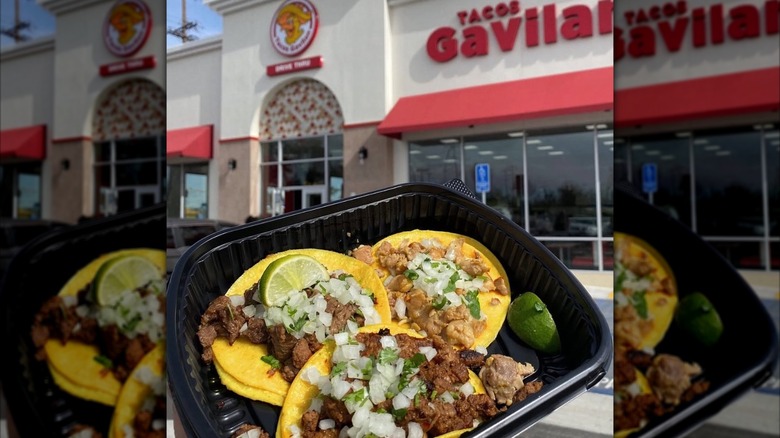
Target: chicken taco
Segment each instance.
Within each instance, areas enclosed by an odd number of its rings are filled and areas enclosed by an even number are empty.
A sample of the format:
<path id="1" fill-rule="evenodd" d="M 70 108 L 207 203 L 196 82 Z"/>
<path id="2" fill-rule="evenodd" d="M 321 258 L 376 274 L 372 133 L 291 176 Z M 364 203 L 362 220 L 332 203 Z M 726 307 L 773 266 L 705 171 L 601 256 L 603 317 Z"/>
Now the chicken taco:
<path id="1" fill-rule="evenodd" d="M 159 343 L 154 349 L 145 356 L 131 372 L 121 390 L 116 404 L 109 431 L 109 438 L 131 437 L 162 438 L 166 436 L 166 404 L 164 343 Z"/>
<path id="2" fill-rule="evenodd" d="M 37 349 L 36 358 L 46 362 L 55 383 L 63 390 L 78 397 L 113 407 L 131 370 L 164 338 L 164 292 L 165 252 L 158 250 L 141 248 L 116 251 L 102 255 L 74 274 L 56 296 L 45 301 L 34 318 L 30 334 Z"/>
<path id="3" fill-rule="evenodd" d="M 511 299 L 507 275 L 498 259 L 483 245 L 474 239 L 453 233 L 424 230 L 414 230 L 394 234 L 380 241 L 371 247 L 362 245 L 353 251 L 353 256 L 376 269 L 386 288 L 394 321 L 429 335 L 438 335 L 456 347 L 463 348 L 486 347 L 494 341 L 504 322 Z"/>
<path id="4" fill-rule="evenodd" d="M 294 381 L 283 405 L 276 432 L 276 437 L 367 436 L 386 437 L 397 436 L 416 437 L 433 436 L 456 437 L 503 411 L 486 392 L 481 381 L 471 369 L 484 364 L 484 356 L 472 350 L 457 350 L 437 336 L 427 338 L 414 331 L 394 325 L 365 327 L 357 333 L 341 333 L 311 357 Z"/>
<path id="5" fill-rule="evenodd" d="M 213 363 L 223 384 L 234 392 L 245 397 L 281 406 L 292 382 L 305 362 L 320 349 L 325 341 L 341 333 L 356 333 L 360 326 L 390 322 L 390 310 L 386 294 L 379 278 L 371 268 L 349 256 L 330 251 L 314 249 L 300 249 L 281 252 L 268 256 L 244 272 L 232 285 L 224 296 L 220 296 L 210 303 L 202 317 L 198 331 L 199 340 L 203 348 L 202 359 L 207 363 Z"/>
<path id="6" fill-rule="evenodd" d="M 617 262 L 615 268 L 615 328 L 617 336 L 624 347 L 638 350 L 654 348 L 663 338 L 673 319 L 678 299 L 677 288 L 673 273 L 663 257 L 648 243 L 634 236 L 616 232 L 614 236 Z"/>

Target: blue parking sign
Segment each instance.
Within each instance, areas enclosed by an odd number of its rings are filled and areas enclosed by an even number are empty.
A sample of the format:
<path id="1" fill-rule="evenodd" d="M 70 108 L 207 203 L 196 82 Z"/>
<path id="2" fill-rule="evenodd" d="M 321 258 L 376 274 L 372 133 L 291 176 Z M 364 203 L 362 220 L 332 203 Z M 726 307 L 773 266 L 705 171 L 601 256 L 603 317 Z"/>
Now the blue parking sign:
<path id="1" fill-rule="evenodd" d="M 490 168 L 488 163 L 479 163 L 475 165 L 475 184 L 477 193 L 486 193 L 490 191 Z"/>
<path id="2" fill-rule="evenodd" d="M 642 165 L 642 188 L 643 192 L 648 193 L 654 193 L 657 191 L 658 183 L 657 167 L 655 163 L 646 163 Z"/>

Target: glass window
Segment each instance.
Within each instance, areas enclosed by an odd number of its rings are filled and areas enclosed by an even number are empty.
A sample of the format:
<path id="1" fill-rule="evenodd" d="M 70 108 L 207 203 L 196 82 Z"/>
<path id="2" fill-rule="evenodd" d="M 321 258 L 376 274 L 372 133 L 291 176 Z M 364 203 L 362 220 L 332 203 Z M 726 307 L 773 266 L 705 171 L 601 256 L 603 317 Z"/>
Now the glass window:
<path id="1" fill-rule="evenodd" d="M 331 135 L 327 137 L 328 145 L 328 157 L 339 157 L 339 158 L 343 157 L 343 136 L 340 134 L 336 135 Z"/>
<path id="2" fill-rule="evenodd" d="M 0 166 L 0 181 L 2 185 L 0 192 L 0 217 L 10 217 L 24 219 L 40 219 L 42 214 L 41 207 L 41 162 L 21 162 L 12 164 L 4 164 Z"/>
<path id="3" fill-rule="evenodd" d="M 613 133 L 610 129 L 597 132 L 600 194 L 601 201 L 602 231 L 603 236 L 612 236 L 613 214 L 613 191 L 615 178 L 613 161 L 614 151 L 614 146 Z"/>
<path id="4" fill-rule="evenodd" d="M 139 139 L 110 141 L 94 144 L 96 162 L 94 169 L 96 211 L 101 215 L 110 215 L 139 208 L 159 202 L 164 192 L 163 187 L 165 183 L 164 155 L 160 155 L 158 144 L 162 139 L 158 137 L 148 137 Z M 178 211 L 178 207 L 173 207 L 171 203 L 167 207 Z M 177 184 L 174 180 L 170 184 Z"/>
<path id="5" fill-rule="evenodd" d="M 290 186 L 315 185 L 325 183 L 324 172 L 324 162 L 319 161 L 315 162 L 307 162 L 281 165 L 284 178 L 284 186 Z"/>
<path id="6" fill-rule="evenodd" d="M 632 183 L 638 190 L 642 190 L 642 166 L 646 163 L 656 163 L 658 183 L 657 191 L 653 195 L 653 204 L 666 211 L 673 217 L 678 219 L 688 226 L 692 226 L 691 209 L 691 182 L 689 148 L 689 138 L 668 135 L 664 136 L 636 139 L 630 143 Z"/>
<path id="7" fill-rule="evenodd" d="M 464 183 L 476 194 L 475 166 L 480 163 L 487 163 L 490 167 L 490 192 L 486 193 L 486 203 L 517 223 L 524 224 L 523 180 L 523 165 L 522 138 L 514 138 L 503 136 L 497 139 L 495 135 L 491 137 L 473 137 L 464 139 Z"/>
<path id="8" fill-rule="evenodd" d="M 208 165 L 201 165 L 197 166 L 189 165 L 185 169 L 184 181 L 185 183 L 184 203 L 185 207 L 185 213 L 184 217 L 191 218 L 204 219 L 208 217 Z"/>
<path id="9" fill-rule="evenodd" d="M 269 216 L 341 198 L 343 187 L 343 137 L 340 133 L 324 137 L 317 137 L 265 142 L 261 143 L 260 193 L 261 217 Z M 320 187 L 308 187 L 305 194 L 291 187 L 318 186 Z M 281 145 L 281 179 L 279 173 L 279 149 Z M 327 140 L 327 158 L 325 152 Z M 313 190 L 316 194 L 308 194 Z"/>
<path id="10" fill-rule="evenodd" d="M 597 236 L 596 215 L 595 172 L 592 130 L 583 132 L 565 133 L 527 137 L 527 156 L 530 232 L 535 235 L 560 236 Z"/>
<path id="11" fill-rule="evenodd" d="M 144 139 L 116 140 L 116 160 L 145 159 L 157 157 L 157 144 L 155 138 L 142 138 Z"/>
<path id="12" fill-rule="evenodd" d="M 696 186 L 697 232 L 702 235 L 740 236 L 747 235 L 763 235 L 761 150 L 761 133 L 756 131 L 706 135 L 700 133 L 693 140 Z"/>
<path id="13" fill-rule="evenodd" d="M 410 182 L 425 182 L 443 184 L 454 178 L 462 178 L 461 174 L 460 153 L 460 143 L 443 143 L 438 140 L 409 144 L 409 162 L 410 170 L 409 174 Z"/>
<path id="14" fill-rule="evenodd" d="M 628 182 L 630 173 L 629 158 L 629 147 L 624 139 L 616 138 L 614 140 L 613 162 L 614 182 L 619 185 L 622 182 Z"/>
<path id="15" fill-rule="evenodd" d="M 767 187 L 768 191 L 767 195 L 769 208 L 769 234 L 776 237 L 780 236 L 780 228 L 777 223 L 780 223 L 780 130 L 776 129 L 764 132 L 764 138 L 766 162 Z M 773 256 L 778 261 L 774 263 L 780 263 L 780 254 L 776 249 Z M 773 245 L 777 249 L 777 244 Z"/>
<path id="16" fill-rule="evenodd" d="M 304 138 L 282 141 L 282 147 L 283 161 L 309 159 L 324 158 L 324 137 L 315 137 L 313 138 Z"/>
<path id="17" fill-rule="evenodd" d="M 265 163 L 270 162 L 276 162 L 279 160 L 278 149 L 278 142 L 265 142 L 261 143 L 261 162 Z"/>
<path id="18" fill-rule="evenodd" d="M 167 217 L 172 217 L 177 218 L 182 217 L 181 206 L 182 189 L 183 189 L 181 182 L 183 169 L 181 165 L 167 165 L 167 179 L 168 183 L 167 192 Z"/>

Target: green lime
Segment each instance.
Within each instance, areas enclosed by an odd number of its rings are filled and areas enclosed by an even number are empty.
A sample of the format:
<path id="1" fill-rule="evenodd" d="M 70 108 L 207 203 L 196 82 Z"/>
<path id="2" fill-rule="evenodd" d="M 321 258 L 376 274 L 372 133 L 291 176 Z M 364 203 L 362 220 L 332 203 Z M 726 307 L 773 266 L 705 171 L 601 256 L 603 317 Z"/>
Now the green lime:
<path id="1" fill-rule="evenodd" d="M 525 292 L 512 301 L 508 310 L 507 321 L 510 327 L 521 340 L 536 350 L 550 354 L 558 354 L 561 350 L 560 339 L 556 324 L 546 306 L 538 296 L 532 292 Z"/>
<path id="2" fill-rule="evenodd" d="M 711 346 L 717 343 L 723 331 L 723 325 L 720 316 L 712 304 L 706 296 L 699 292 L 694 292 L 682 298 L 679 302 L 675 317 L 676 323 L 694 338 L 706 346 Z"/>
<path id="3" fill-rule="evenodd" d="M 264 305 L 271 306 L 281 301 L 295 291 L 301 291 L 319 281 L 326 281 L 330 276 L 325 266 L 311 256 L 291 254 L 280 258 L 270 263 L 262 275 L 259 284 L 260 299 Z"/>
<path id="4" fill-rule="evenodd" d="M 114 304 L 123 293 L 133 291 L 148 284 L 152 281 L 162 279 L 161 273 L 155 264 L 147 258 L 136 255 L 125 255 L 110 259 L 103 264 L 96 273 L 93 290 L 97 299 L 97 303 L 102 306 Z"/>

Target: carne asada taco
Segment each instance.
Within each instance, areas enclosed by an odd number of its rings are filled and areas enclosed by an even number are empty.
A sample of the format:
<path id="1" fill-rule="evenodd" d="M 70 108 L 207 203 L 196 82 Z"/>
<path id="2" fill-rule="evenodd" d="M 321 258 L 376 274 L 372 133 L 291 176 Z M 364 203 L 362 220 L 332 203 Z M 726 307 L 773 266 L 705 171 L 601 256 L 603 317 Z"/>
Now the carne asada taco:
<path id="1" fill-rule="evenodd" d="M 353 256 L 373 266 L 379 273 L 386 288 L 393 313 L 393 320 L 430 335 L 439 335 L 454 346 L 461 348 L 487 347 L 495 340 L 505 320 L 511 299 L 507 275 L 498 259 L 482 244 L 471 238 L 453 233 L 425 230 L 413 230 L 392 235 L 380 241 L 372 247 L 362 246 L 353 251 Z"/>
<path id="2" fill-rule="evenodd" d="M 147 437 L 151 438 L 164 437 L 166 432 L 166 399 L 164 374 L 165 368 L 164 351 L 166 350 L 162 341 L 150 352 L 145 356 L 133 370 L 124 384 L 117 400 L 109 431 L 109 438 L 132 437 Z"/>
<path id="3" fill-rule="evenodd" d="M 165 252 L 158 250 L 141 248 L 116 251 L 102 255 L 74 274 L 56 296 L 45 301 L 34 318 L 31 334 L 34 345 L 38 348 L 36 355 L 37 360 L 45 360 L 55 382 L 61 389 L 75 396 L 107 405 L 113 406 L 129 373 L 140 361 L 164 336 L 164 292 Z"/>
<path id="4" fill-rule="evenodd" d="M 371 268 L 349 256 L 330 251 L 314 249 L 301 249 L 281 252 L 268 256 L 247 270 L 234 282 L 225 295 L 213 300 L 201 318 L 198 336 L 203 349 L 202 359 L 207 363 L 213 362 L 223 384 L 234 392 L 245 397 L 281 406 L 288 391 L 289 386 L 307 359 L 321 347 L 323 342 L 342 332 L 356 333 L 360 326 L 381 323 L 390 323 L 390 309 L 382 283 Z"/>
<path id="5" fill-rule="evenodd" d="M 370 326 L 361 328 L 357 334 L 341 333 L 311 357 L 294 381 L 283 405 L 276 432 L 277 437 L 307 437 L 321 436 L 329 430 L 330 436 L 372 436 L 381 437 L 402 436 L 413 437 L 434 436 L 455 437 L 496 415 L 500 410 L 487 394 L 479 378 L 469 368 L 484 363 L 484 356 L 474 351 L 466 350 L 459 351 L 439 337 L 427 338 L 412 330 L 392 325 L 390 327 Z M 473 364 L 475 356 L 480 363 Z"/>
<path id="6" fill-rule="evenodd" d="M 678 299 L 676 283 L 672 271 L 662 256 L 646 242 L 634 236 L 616 232 L 614 236 L 616 253 L 615 280 L 615 322 L 616 340 L 621 343 L 615 347 L 640 350 L 654 348 L 663 338 L 673 319 Z"/>

